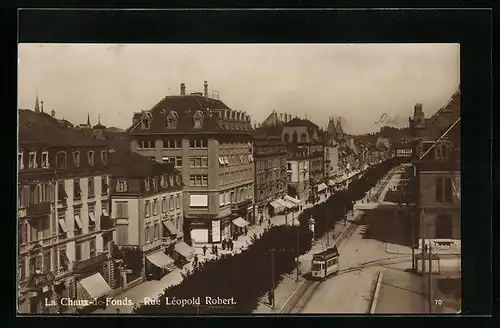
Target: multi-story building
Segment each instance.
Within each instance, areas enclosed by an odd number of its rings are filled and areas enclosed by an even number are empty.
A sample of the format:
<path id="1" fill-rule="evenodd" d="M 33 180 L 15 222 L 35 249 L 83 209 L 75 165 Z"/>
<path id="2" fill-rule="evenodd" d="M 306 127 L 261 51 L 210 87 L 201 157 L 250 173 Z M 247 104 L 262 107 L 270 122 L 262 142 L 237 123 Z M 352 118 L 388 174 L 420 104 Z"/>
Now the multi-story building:
<path id="1" fill-rule="evenodd" d="M 289 157 L 288 160 L 288 167 L 290 179 L 289 183 L 300 200 L 311 200 L 315 198 L 318 191 L 318 186 L 323 185 L 324 171 L 323 137 L 318 126 L 306 119 L 301 119 L 297 117 L 286 121 L 283 126 L 282 137 L 287 145 Z"/>
<path id="2" fill-rule="evenodd" d="M 239 233 L 245 225 L 255 220 L 253 201 L 253 185 L 254 173 L 252 136 L 253 132 L 250 116 L 243 112 L 231 109 L 220 100 L 208 96 L 208 83 L 204 83 L 204 93 L 186 94 L 185 84 L 181 84 L 181 94 L 177 96 L 166 96 L 150 110 L 134 114 L 133 124 L 128 130 L 131 140 L 131 150 L 147 157 L 153 158 L 159 162 L 171 162 L 182 171 L 182 179 L 185 183 L 182 202 L 184 215 L 189 232 L 185 231 L 185 237 L 189 236 L 194 243 L 218 243 Z"/>
<path id="3" fill-rule="evenodd" d="M 324 139 L 325 144 L 324 145 L 324 160 L 325 170 L 324 168 L 325 179 L 329 180 L 337 176 L 339 169 L 339 147 L 338 143 L 336 139 L 337 135 L 333 118 L 329 118 L 329 122 L 327 128 L 324 134 L 325 138 Z"/>
<path id="4" fill-rule="evenodd" d="M 280 201 L 276 202 L 287 194 L 287 162 L 288 154 L 286 146 L 281 137 L 281 133 L 283 128 L 283 121 L 279 118 L 277 113 L 273 111 L 260 127 L 255 129 L 253 145 L 254 145 L 253 153 L 255 166 L 254 170 L 255 174 L 254 189 L 255 193 L 254 200 L 257 212 L 258 218 L 262 218 L 271 215 L 277 214 L 284 207 Z"/>
<path id="5" fill-rule="evenodd" d="M 393 143 L 391 146 L 393 152 L 393 156 L 403 158 L 411 158 L 412 156 L 413 149 L 413 145 L 410 143 L 397 142 L 399 143 Z"/>
<path id="6" fill-rule="evenodd" d="M 19 296 L 19 304 L 21 312 L 30 313 L 76 310 L 76 307 L 65 307 L 61 299 L 86 300 L 106 295 L 119 284 L 119 277 L 115 277 L 116 269 L 111 257 L 114 224 L 109 215 L 109 200 L 108 151 L 105 144 L 100 141 L 89 138 L 72 128 L 43 112 L 35 112 L 28 110 L 19 110 L 18 188 L 19 258 L 18 262 Z M 45 306 L 52 301 L 63 306 Z"/>
<path id="7" fill-rule="evenodd" d="M 119 247 L 138 247 L 142 252 L 144 260 L 144 269 L 141 273 L 143 277 L 153 276 L 158 277 L 158 273 L 163 274 L 175 267 L 175 262 L 190 259 L 194 254 L 194 249 L 183 242 L 182 179 L 180 171 L 174 168 L 173 163 L 159 163 L 127 150 L 114 149 L 110 157 L 111 190 L 113 194 L 112 203 L 113 212 L 112 217 L 116 223 L 115 244 Z"/>
<path id="8" fill-rule="evenodd" d="M 420 103 L 415 106 L 414 116 L 410 123 L 415 139 L 414 163 L 415 168 L 417 195 L 416 203 L 420 220 L 420 239 L 443 240 L 459 240 L 461 235 L 460 189 L 460 90 L 454 94 L 449 102 L 429 119 L 425 118 Z"/>

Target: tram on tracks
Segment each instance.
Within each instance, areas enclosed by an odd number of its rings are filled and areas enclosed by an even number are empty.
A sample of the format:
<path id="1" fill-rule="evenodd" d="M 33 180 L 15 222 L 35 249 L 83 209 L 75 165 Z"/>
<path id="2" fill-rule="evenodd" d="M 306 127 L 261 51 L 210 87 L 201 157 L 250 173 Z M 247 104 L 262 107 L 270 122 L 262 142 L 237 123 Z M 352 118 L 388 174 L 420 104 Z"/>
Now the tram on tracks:
<path id="1" fill-rule="evenodd" d="M 326 279 L 326 277 L 339 272 L 339 254 L 338 250 L 336 246 L 333 247 L 319 253 L 313 255 L 312 263 L 311 268 L 312 278 L 317 280 Z"/>

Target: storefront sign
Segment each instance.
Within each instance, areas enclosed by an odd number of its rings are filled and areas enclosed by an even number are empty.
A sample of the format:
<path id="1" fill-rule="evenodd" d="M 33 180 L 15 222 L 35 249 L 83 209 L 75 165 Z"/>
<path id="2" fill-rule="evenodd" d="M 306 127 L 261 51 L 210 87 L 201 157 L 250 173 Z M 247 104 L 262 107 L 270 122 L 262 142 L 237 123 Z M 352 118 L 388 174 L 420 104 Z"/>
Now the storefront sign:
<path id="1" fill-rule="evenodd" d="M 220 227 L 221 229 L 220 223 L 221 225 L 220 220 L 216 220 L 218 221 L 212 221 L 212 242 L 220 242 L 221 240 L 221 232 Z"/>

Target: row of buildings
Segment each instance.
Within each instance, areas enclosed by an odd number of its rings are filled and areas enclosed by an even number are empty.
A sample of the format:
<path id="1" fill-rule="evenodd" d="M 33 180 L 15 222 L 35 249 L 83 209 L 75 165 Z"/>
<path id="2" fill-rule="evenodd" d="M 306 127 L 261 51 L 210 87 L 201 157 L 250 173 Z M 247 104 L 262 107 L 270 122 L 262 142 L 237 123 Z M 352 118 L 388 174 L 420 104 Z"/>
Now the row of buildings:
<path id="1" fill-rule="evenodd" d="M 19 305 L 22 312 L 64 311 L 68 309 L 46 306 L 48 300 L 58 300 L 67 297 L 82 300 L 98 298 L 122 287 L 132 279 L 143 279 L 157 271 L 164 272 L 191 258 L 196 244 L 218 243 L 225 239 L 236 238 L 247 226 L 271 215 L 290 210 L 317 199 L 331 188 L 347 181 L 368 164 L 382 160 L 386 154 L 373 146 L 360 143 L 343 132 L 340 121 L 331 120 L 325 131 L 308 120 L 274 112 L 261 124 L 252 126 L 250 115 L 230 108 L 220 100 L 208 95 L 208 86 L 205 81 L 204 92 L 186 94 L 186 86 L 181 83 L 180 96 L 166 96 L 150 109 L 134 113 L 131 126 L 124 132 L 107 128 L 99 123 L 92 127 L 87 117 L 87 123 L 76 126 L 65 120 L 57 119 L 53 110 L 50 115 L 40 110 L 37 98 L 35 110 L 19 110 L 18 194 L 19 254 Z M 142 262 L 140 272 L 132 272 L 123 255 L 123 250 L 139 250 Z"/>

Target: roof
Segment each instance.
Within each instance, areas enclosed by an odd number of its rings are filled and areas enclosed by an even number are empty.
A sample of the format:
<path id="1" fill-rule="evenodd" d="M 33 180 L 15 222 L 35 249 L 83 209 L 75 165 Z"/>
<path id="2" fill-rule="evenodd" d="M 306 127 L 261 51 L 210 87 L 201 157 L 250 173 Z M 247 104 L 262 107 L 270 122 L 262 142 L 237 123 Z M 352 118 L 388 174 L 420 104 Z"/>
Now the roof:
<path id="1" fill-rule="evenodd" d="M 145 114 L 151 118 L 150 128 L 146 130 L 141 129 L 140 121 L 132 125 L 128 130 L 129 134 L 139 135 L 141 134 L 148 135 L 152 133 L 198 133 L 209 132 L 216 133 L 224 132 L 249 134 L 253 133 L 249 117 L 243 117 L 240 121 L 224 119 L 223 112 L 231 113 L 236 111 L 232 110 L 220 100 L 197 95 L 185 95 L 183 96 L 168 96 L 159 101 L 151 110 L 140 113 L 134 113 L 134 120 L 140 120 Z M 174 111 L 178 118 L 176 128 L 168 128 L 166 123 L 168 115 L 172 115 Z M 202 128 L 195 128 L 193 122 L 193 116 L 199 111 L 202 115 Z"/>
<path id="2" fill-rule="evenodd" d="M 264 120 L 261 126 L 275 126 L 283 123 L 283 120 L 281 120 L 275 110 L 273 110 L 269 116 Z"/>
<path id="3" fill-rule="evenodd" d="M 313 127 L 317 129 L 319 129 L 319 126 L 306 119 L 297 118 L 297 117 L 285 123 L 284 122 L 284 126 L 300 126 Z"/>
<path id="4" fill-rule="evenodd" d="M 450 99 L 447 104 L 438 110 L 427 122 L 425 133 L 428 140 L 435 140 L 441 136 L 461 115 L 461 105 L 460 90 L 458 90 Z"/>
<path id="5" fill-rule="evenodd" d="M 109 170 L 113 178 L 114 177 L 118 177 L 139 178 L 163 174 L 171 174 L 175 175 L 180 174 L 179 170 L 175 169 L 173 163 L 160 163 L 146 157 L 133 152 L 127 149 L 124 149 L 120 147 L 116 147 L 110 152 L 109 161 Z"/>
<path id="6" fill-rule="evenodd" d="M 30 110 L 24 109 L 19 109 L 19 142 L 21 146 L 28 144 L 35 144 L 50 147 L 81 147 L 106 146 L 105 142 L 94 139 L 81 131 L 73 128 L 64 121 L 60 121 L 52 117 L 46 113 L 36 113 Z"/>

